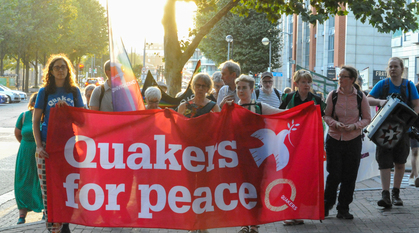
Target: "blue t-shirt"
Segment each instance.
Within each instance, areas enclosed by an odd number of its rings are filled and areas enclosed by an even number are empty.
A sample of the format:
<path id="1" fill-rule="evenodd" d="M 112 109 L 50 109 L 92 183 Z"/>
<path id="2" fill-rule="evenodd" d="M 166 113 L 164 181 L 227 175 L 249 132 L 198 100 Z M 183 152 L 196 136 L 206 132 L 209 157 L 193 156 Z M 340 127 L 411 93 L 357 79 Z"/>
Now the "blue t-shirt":
<path id="1" fill-rule="evenodd" d="M 49 120 L 50 109 L 55 106 L 56 103 L 61 100 L 65 100 L 69 106 L 78 107 L 83 107 L 84 105 L 80 90 L 77 87 L 77 102 L 75 105 L 73 95 L 71 92 L 67 93 L 64 88 L 65 87 L 59 87 L 55 89 L 57 91 L 53 94 L 49 94 L 48 97 L 47 105 L 45 109 L 45 116 L 44 121 L 41 126 L 41 140 L 46 143 L 47 132 L 47 128 Z M 45 90 L 44 88 L 40 88 L 36 101 L 35 106 L 35 108 L 40 109 L 44 109 L 45 97 Z"/>
<path id="2" fill-rule="evenodd" d="M 369 94 L 370 95 L 378 99 L 382 94 L 385 81 L 385 79 L 383 79 L 378 82 L 373 88 Z M 406 96 L 409 100 L 409 96 L 410 92 L 412 94 L 410 99 L 413 100 L 419 99 L 419 95 L 417 90 L 413 82 L 409 81 L 408 80 L 409 84 L 405 84 L 407 85 L 406 90 Z M 389 79 L 389 90 L 388 95 L 392 94 L 393 93 L 401 94 L 401 85 L 402 87 L 403 83 L 399 86 L 395 86 Z M 407 87 L 409 87 L 410 85 L 410 91 Z"/>

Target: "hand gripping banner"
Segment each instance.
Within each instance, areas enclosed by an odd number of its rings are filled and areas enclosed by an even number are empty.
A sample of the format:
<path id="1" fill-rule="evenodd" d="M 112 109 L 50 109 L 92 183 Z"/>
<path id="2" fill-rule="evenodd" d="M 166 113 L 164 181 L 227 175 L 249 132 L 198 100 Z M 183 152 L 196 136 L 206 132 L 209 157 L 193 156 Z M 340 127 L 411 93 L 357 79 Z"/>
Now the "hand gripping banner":
<path id="1" fill-rule="evenodd" d="M 263 116 L 251 112 L 237 105 L 227 105 L 218 113 L 211 113 L 192 119 L 186 118 L 170 109 L 126 112 L 99 112 L 70 107 L 52 108 L 48 131 L 47 148 L 50 158 L 46 160 L 49 222 L 68 222 L 82 225 L 104 227 L 134 227 L 178 229 L 202 229 L 263 224 L 288 219 L 323 219 L 323 138 L 321 117 L 319 108 L 310 102 L 279 114 Z"/>

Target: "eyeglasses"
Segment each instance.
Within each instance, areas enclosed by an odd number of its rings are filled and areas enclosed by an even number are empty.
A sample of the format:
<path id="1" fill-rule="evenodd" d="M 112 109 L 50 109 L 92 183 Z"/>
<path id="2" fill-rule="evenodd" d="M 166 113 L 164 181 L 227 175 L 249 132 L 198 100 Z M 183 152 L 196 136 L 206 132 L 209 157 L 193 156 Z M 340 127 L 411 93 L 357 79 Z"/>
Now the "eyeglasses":
<path id="1" fill-rule="evenodd" d="M 61 65 L 63 66 L 53 66 L 53 70 L 56 71 L 60 71 L 61 70 L 65 71 L 67 68 L 67 66 L 65 65 Z"/>
<path id="2" fill-rule="evenodd" d="M 194 84 L 195 88 L 199 89 L 200 88 L 204 89 L 208 87 L 207 85 L 201 84 L 195 84 L 195 86 Z"/>
<path id="3" fill-rule="evenodd" d="M 263 81 L 264 84 L 269 84 L 273 83 L 273 81 Z"/>

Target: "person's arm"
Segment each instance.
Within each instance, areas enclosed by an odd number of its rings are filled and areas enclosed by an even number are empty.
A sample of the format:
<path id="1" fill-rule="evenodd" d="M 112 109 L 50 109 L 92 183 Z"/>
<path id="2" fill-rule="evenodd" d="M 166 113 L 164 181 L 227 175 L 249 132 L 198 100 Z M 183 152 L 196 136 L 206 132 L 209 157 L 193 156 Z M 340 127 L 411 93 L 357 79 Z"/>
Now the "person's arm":
<path id="1" fill-rule="evenodd" d="M 17 128 L 15 128 L 14 133 L 15 137 L 18 141 L 20 143 L 22 139 L 22 137 L 21 130 Z"/>
<path id="2" fill-rule="evenodd" d="M 212 112 L 220 112 L 220 108 L 216 103 L 212 109 Z"/>
<path id="3" fill-rule="evenodd" d="M 287 110 L 275 108 L 267 104 L 263 103 L 261 103 L 262 107 L 262 115 L 269 115 L 279 113 L 285 111 Z"/>
<path id="4" fill-rule="evenodd" d="M 345 126 L 344 124 L 340 122 L 335 120 L 331 115 L 332 115 L 333 105 L 333 100 L 332 102 L 333 95 L 331 91 L 328 95 L 326 102 L 326 105 L 325 114 L 323 117 L 323 119 L 330 128 L 334 128 L 338 129 L 346 127 Z M 335 110 L 335 115 L 336 113 L 336 108 Z M 338 100 L 339 102 L 339 97 Z"/>
<path id="5" fill-rule="evenodd" d="M 34 137 L 36 145 L 36 153 L 38 153 L 39 157 L 42 158 L 47 158 L 49 157 L 44 148 L 42 144 L 40 127 L 41 119 L 41 117 L 43 113 L 43 109 L 41 109 L 35 108 L 33 112 L 33 129 Z"/>
<path id="6" fill-rule="evenodd" d="M 23 120 L 25 113 L 24 111 L 18 118 L 17 122 L 16 123 L 14 133 L 15 137 L 19 142 L 20 143 L 22 139 L 21 128 L 22 130 L 23 124 Z"/>
<path id="7" fill-rule="evenodd" d="M 387 100 L 384 100 L 378 99 L 374 97 L 369 94 L 367 97 L 369 105 L 372 106 L 378 106 L 380 107 L 384 105 L 386 101 Z"/>
<path id="8" fill-rule="evenodd" d="M 179 105 L 178 109 L 178 113 L 182 114 L 183 116 L 186 109 L 186 102 L 183 102 L 183 103 Z"/>

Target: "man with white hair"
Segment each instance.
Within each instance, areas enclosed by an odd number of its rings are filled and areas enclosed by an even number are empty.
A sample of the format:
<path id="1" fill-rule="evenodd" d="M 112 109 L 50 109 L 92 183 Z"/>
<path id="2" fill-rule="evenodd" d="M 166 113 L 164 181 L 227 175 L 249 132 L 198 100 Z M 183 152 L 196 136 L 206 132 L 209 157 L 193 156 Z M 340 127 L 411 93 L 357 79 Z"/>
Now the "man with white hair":
<path id="1" fill-rule="evenodd" d="M 281 95 L 280 91 L 275 88 L 273 88 L 273 74 L 270 72 L 263 72 L 261 76 L 261 80 L 262 88 L 255 91 L 256 97 L 258 102 L 266 103 L 267 104 L 275 108 L 279 108 L 279 107 L 281 103 Z"/>

